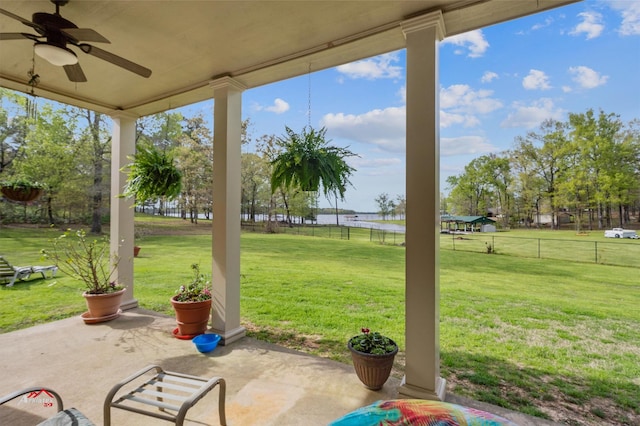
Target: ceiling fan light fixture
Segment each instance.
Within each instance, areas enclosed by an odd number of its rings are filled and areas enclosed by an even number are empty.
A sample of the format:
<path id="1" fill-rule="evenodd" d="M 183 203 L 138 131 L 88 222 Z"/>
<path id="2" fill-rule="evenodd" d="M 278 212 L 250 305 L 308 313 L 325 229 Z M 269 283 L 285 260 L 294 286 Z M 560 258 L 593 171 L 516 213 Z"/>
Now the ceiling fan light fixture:
<path id="1" fill-rule="evenodd" d="M 45 43 L 36 43 L 34 48 L 36 54 L 54 65 L 58 66 L 73 65 L 78 63 L 78 59 L 74 52 L 67 48 Z"/>

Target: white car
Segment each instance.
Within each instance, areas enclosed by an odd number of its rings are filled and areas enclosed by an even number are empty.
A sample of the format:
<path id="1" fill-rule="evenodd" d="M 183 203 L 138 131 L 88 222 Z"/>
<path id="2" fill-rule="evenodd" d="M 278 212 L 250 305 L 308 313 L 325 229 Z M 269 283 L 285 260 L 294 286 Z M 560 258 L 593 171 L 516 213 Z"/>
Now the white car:
<path id="1" fill-rule="evenodd" d="M 605 233 L 605 237 L 610 238 L 622 238 L 639 239 L 640 237 L 634 230 L 627 230 L 620 228 L 614 228 L 611 230 L 606 230 Z"/>

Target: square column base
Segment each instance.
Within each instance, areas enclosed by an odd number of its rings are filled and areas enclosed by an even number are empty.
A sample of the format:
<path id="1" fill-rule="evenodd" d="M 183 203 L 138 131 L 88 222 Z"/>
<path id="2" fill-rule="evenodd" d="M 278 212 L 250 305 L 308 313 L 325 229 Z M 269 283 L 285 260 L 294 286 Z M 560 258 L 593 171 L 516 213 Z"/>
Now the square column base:
<path id="1" fill-rule="evenodd" d="M 399 396 L 406 399 L 420 399 L 441 401 L 445 401 L 446 387 L 446 380 L 439 377 L 437 379 L 435 391 L 410 385 L 406 383 L 406 376 L 404 376 L 401 383 L 400 387 L 398 388 Z"/>
<path id="2" fill-rule="evenodd" d="M 212 332 L 220 335 L 221 339 L 220 344 L 225 346 L 234 342 L 246 336 L 246 329 L 242 326 L 235 329 L 224 332 L 215 329 L 211 329 Z"/>
<path id="3" fill-rule="evenodd" d="M 138 300 L 134 298 L 129 300 L 128 300 L 121 303 L 120 307 L 123 311 L 133 309 L 138 307 Z"/>

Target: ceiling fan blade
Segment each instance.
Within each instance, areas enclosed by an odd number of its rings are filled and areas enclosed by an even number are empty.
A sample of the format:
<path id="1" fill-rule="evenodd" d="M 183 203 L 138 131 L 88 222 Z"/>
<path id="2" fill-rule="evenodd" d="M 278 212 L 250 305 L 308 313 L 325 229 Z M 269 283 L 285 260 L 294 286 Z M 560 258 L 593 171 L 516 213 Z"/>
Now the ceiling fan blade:
<path id="1" fill-rule="evenodd" d="M 64 34 L 75 40 L 75 42 L 83 41 L 96 42 L 107 43 L 111 42 L 93 29 L 85 28 L 64 28 L 60 30 Z"/>
<path id="2" fill-rule="evenodd" d="M 35 35 L 26 33 L 0 33 L 0 40 L 10 40 L 25 39 L 36 40 L 40 37 Z"/>
<path id="3" fill-rule="evenodd" d="M 1 13 L 9 17 L 19 21 L 24 24 L 28 26 L 32 27 L 40 31 L 44 31 L 44 28 L 41 26 L 23 18 L 8 11 L 0 8 L 0 13 Z"/>
<path id="4" fill-rule="evenodd" d="M 147 78 L 151 75 L 152 71 L 147 68 L 135 63 L 121 57 L 88 44 L 79 44 L 77 45 L 83 52 L 97 57 L 141 76 Z"/>
<path id="5" fill-rule="evenodd" d="M 87 79 L 79 63 L 75 63 L 77 64 L 63 66 L 69 80 L 73 82 L 86 82 Z"/>

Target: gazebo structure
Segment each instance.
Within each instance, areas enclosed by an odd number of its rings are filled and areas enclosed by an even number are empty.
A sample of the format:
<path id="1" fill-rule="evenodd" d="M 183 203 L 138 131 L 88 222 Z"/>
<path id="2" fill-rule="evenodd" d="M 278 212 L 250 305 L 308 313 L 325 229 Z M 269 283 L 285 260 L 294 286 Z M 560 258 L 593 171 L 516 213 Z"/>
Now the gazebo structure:
<path id="1" fill-rule="evenodd" d="M 38 96 L 110 115 L 113 120 L 111 194 L 121 194 L 126 177 L 121 170 L 135 150 L 135 126 L 137 118 L 214 98 L 214 140 L 212 254 L 214 293 L 212 328 L 229 344 L 246 334 L 240 323 L 240 171 L 241 103 L 244 90 L 399 49 L 406 49 L 406 188 L 407 206 L 406 293 L 406 367 L 401 396 L 443 400 L 445 387 L 439 373 L 439 169 L 438 44 L 443 38 L 575 2 L 571 0 L 474 0 L 307 1 L 301 2 L 279 1 L 73 1 L 60 8 L 60 15 L 82 28 L 91 28 L 110 40 L 111 44 L 98 44 L 101 49 L 143 65 L 153 72 L 147 79 L 74 48 L 88 82 L 70 82 L 62 68 L 38 59 L 39 84 L 34 93 Z M 0 86 L 20 91 L 28 91 L 34 41 L 26 37 L 21 40 L 0 40 Z M 36 30 L 14 16 L 29 20 L 35 12 L 53 13 L 55 7 L 47 0 L 20 1 L 3 0 L 0 7 L 16 16 L 0 15 L 0 33 L 32 33 Z M 111 250 L 132 254 L 134 219 L 130 199 L 111 198 Z M 125 307 L 137 307 L 132 262 L 121 261 L 117 270 L 118 279 L 128 287 Z"/>
<path id="2" fill-rule="evenodd" d="M 495 220 L 485 216 L 464 216 L 444 215 L 440 217 L 441 228 L 441 232 L 444 231 L 443 224 L 446 224 L 446 231 L 451 232 L 461 231 L 464 232 L 477 232 L 481 230 L 482 225 L 490 224 L 495 225 Z"/>

